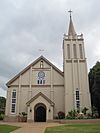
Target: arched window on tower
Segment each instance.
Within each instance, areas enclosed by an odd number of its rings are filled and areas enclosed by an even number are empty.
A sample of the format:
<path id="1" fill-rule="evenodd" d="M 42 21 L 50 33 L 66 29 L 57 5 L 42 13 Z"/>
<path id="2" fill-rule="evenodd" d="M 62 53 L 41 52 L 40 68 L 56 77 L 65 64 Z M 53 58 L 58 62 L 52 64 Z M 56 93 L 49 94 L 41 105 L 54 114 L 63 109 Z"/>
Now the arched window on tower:
<path id="1" fill-rule="evenodd" d="M 76 44 L 73 44 L 73 55 L 76 60 L 77 56 Z"/>
<path id="2" fill-rule="evenodd" d="M 79 44 L 79 46 L 80 58 L 83 59 L 83 53 L 82 44 Z"/>
<path id="3" fill-rule="evenodd" d="M 69 60 L 70 58 L 70 46 L 71 45 L 67 44 L 67 56 Z"/>

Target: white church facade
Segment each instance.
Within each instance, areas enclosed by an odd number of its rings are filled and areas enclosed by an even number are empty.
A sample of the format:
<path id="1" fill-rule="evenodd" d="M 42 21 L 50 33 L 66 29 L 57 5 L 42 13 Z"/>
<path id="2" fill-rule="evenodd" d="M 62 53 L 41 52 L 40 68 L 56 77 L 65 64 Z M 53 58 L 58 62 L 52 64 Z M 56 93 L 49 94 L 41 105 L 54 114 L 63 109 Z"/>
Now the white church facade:
<path id="1" fill-rule="evenodd" d="M 91 106 L 89 88 L 88 77 L 86 59 L 85 55 L 84 42 L 83 35 L 77 35 L 74 28 L 71 15 L 70 16 L 69 28 L 67 36 L 65 33 L 63 40 L 63 71 L 60 70 L 48 60 L 45 57 L 41 56 L 19 73 L 7 83 L 7 88 L 8 86 L 7 93 L 6 111 L 5 114 L 7 119 L 9 120 L 11 119 L 16 120 L 19 113 L 23 112 L 27 113 L 27 121 L 46 121 L 53 120 L 57 115 L 59 111 L 60 111 L 64 112 L 66 116 L 67 115 L 69 111 L 73 110 L 74 109 L 80 109 L 80 112 L 82 108 L 86 107 L 90 110 L 91 110 Z"/>

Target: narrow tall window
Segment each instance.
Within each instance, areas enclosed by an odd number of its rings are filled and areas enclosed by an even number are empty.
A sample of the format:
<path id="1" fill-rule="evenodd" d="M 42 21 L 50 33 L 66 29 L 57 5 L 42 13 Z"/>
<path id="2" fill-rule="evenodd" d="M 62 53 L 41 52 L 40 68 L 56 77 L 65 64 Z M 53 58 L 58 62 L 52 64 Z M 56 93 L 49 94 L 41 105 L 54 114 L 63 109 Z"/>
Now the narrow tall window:
<path id="1" fill-rule="evenodd" d="M 79 89 L 77 87 L 76 92 L 76 109 L 79 110 L 80 110 L 80 98 Z"/>
<path id="2" fill-rule="evenodd" d="M 82 44 L 79 44 L 80 58 L 81 58 L 82 60 L 83 56 Z"/>
<path id="3" fill-rule="evenodd" d="M 40 64 L 40 68 L 43 68 L 43 61 L 41 61 Z"/>
<path id="4" fill-rule="evenodd" d="M 71 45 L 67 44 L 67 54 L 69 60 L 70 58 L 70 46 Z"/>
<path id="5" fill-rule="evenodd" d="M 45 73 L 42 71 L 41 70 L 38 74 L 37 84 L 41 85 L 45 84 Z"/>
<path id="6" fill-rule="evenodd" d="M 11 113 L 15 113 L 16 111 L 16 90 L 14 90 L 12 91 L 11 102 Z"/>
<path id="7" fill-rule="evenodd" d="M 73 54 L 74 58 L 77 58 L 77 53 L 76 48 L 76 44 L 73 44 Z"/>

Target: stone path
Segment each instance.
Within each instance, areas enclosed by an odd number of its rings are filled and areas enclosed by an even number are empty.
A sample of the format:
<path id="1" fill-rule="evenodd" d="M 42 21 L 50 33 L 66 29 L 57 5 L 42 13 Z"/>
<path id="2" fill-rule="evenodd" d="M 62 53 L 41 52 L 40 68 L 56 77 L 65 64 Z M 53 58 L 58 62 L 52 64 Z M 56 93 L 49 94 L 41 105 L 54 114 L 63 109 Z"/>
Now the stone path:
<path id="1" fill-rule="evenodd" d="M 62 124 L 56 123 L 46 123 L 48 122 L 45 123 L 41 122 L 43 123 L 38 122 L 40 123 L 9 123 L 3 122 L 5 123 L 0 123 L 1 124 L 5 124 L 17 126 L 22 127 L 10 133 L 44 133 L 46 127 L 58 126 Z"/>

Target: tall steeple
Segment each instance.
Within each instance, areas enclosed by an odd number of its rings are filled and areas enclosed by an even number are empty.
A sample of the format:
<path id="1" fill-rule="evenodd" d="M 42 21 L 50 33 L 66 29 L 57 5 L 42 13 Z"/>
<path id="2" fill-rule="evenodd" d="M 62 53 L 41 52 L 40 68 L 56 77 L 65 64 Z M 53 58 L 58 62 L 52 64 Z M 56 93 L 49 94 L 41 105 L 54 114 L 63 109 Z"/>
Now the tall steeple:
<path id="1" fill-rule="evenodd" d="M 67 12 L 71 13 L 70 14 L 70 18 L 69 27 L 67 35 L 65 34 L 64 33 L 63 44 L 63 60 L 64 66 L 63 64 L 64 78 L 65 96 L 65 114 L 67 115 L 69 111 L 74 109 L 80 111 L 81 113 L 82 109 L 82 108 L 86 107 L 90 110 L 91 106 L 90 99 L 89 88 L 88 81 L 88 77 L 86 61 L 84 46 L 84 43 L 83 34 L 79 35 L 75 32 L 74 26 L 72 21 L 72 17 L 71 15 L 72 11 L 71 10 Z M 70 100 L 70 105 L 69 103 Z"/>
<path id="2" fill-rule="evenodd" d="M 75 31 L 73 23 L 71 13 L 73 12 L 71 10 L 67 11 L 70 13 L 70 20 L 69 25 L 68 36 L 72 36 L 73 39 L 76 35 L 77 35 Z"/>

